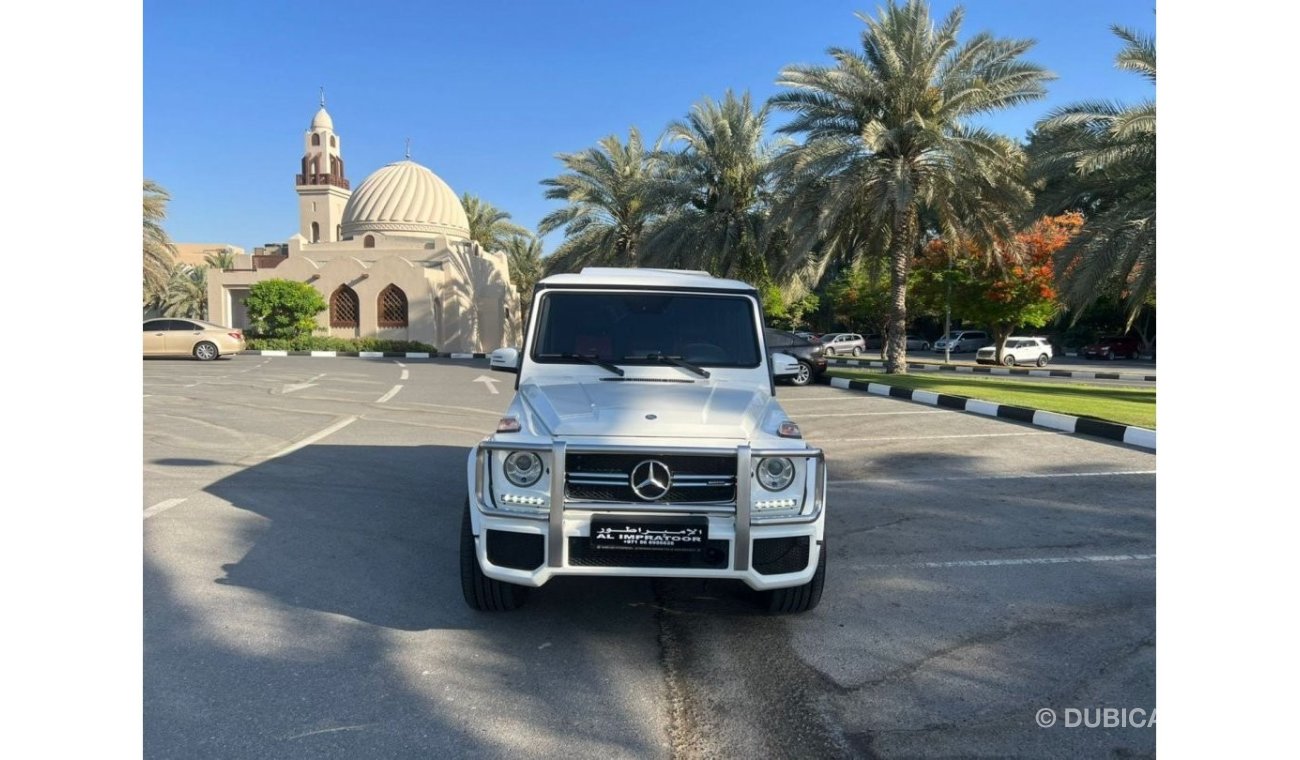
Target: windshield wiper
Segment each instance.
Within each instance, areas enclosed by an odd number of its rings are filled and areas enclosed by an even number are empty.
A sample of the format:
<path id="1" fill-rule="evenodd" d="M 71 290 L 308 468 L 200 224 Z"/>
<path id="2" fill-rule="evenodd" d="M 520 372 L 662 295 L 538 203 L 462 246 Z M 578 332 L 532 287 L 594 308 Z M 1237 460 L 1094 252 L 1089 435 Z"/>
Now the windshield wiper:
<path id="1" fill-rule="evenodd" d="M 625 360 L 630 359 L 637 360 L 641 359 L 661 362 L 681 367 L 689 370 L 705 378 L 710 378 L 710 372 L 694 364 L 684 361 L 681 357 L 668 355 L 660 353 L 651 353 L 641 357 L 624 357 Z"/>
<path id="2" fill-rule="evenodd" d="M 621 377 L 625 374 L 624 370 L 618 366 L 600 359 L 596 355 L 586 356 L 574 353 L 554 353 L 550 354 L 540 354 L 538 358 L 549 359 L 559 358 L 563 359 L 584 361 L 602 368 Z"/>

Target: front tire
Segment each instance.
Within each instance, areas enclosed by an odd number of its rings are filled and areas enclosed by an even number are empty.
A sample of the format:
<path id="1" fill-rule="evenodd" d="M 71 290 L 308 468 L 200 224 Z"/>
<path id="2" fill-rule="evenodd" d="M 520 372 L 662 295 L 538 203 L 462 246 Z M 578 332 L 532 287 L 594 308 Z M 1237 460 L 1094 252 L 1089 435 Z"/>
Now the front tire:
<path id="1" fill-rule="evenodd" d="M 203 341 L 194 346 L 193 353 L 194 357 L 201 361 L 211 361 L 217 359 L 220 355 L 217 347 L 214 343 L 207 341 Z"/>
<path id="2" fill-rule="evenodd" d="M 816 571 L 813 577 L 808 583 L 798 586 L 776 589 L 766 592 L 767 610 L 770 614 L 786 614 L 807 612 L 818 606 L 822 595 L 827 565 L 827 544 L 823 540 Z"/>
<path id="3" fill-rule="evenodd" d="M 528 588 L 490 578 L 483 574 L 478 561 L 472 528 L 469 502 L 467 497 L 462 523 L 460 553 L 462 590 L 467 605 L 473 609 L 488 612 L 507 611 L 516 609 L 523 605 L 527 597 Z"/>
<path id="4" fill-rule="evenodd" d="M 808 385 L 812 382 L 814 375 L 813 371 L 810 365 L 803 361 L 798 361 L 798 371 L 795 376 L 791 379 L 791 383 L 796 386 L 804 386 Z"/>
<path id="5" fill-rule="evenodd" d="M 1009 367 L 1016 367 L 1016 360 L 1014 355 L 1009 354 L 1005 354 L 1002 360 L 1002 365 Z"/>

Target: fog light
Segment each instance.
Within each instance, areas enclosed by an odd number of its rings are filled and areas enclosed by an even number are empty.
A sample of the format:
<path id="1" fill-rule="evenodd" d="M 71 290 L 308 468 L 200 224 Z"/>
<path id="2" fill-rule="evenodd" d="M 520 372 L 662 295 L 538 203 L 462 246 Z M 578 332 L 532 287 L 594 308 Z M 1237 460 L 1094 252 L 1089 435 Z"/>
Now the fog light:
<path id="1" fill-rule="evenodd" d="M 500 501 L 507 504 L 539 507 L 547 505 L 547 499 L 541 497 L 522 495 L 508 493 L 500 496 Z"/>

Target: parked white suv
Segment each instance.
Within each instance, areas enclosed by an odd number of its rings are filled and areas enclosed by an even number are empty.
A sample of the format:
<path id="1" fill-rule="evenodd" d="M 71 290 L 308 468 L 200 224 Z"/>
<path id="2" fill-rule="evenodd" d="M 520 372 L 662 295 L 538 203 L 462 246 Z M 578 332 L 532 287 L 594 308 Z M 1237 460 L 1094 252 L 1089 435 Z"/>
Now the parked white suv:
<path id="1" fill-rule="evenodd" d="M 1039 367 L 1046 366 L 1053 355 L 1052 347 L 1046 338 L 1039 337 L 1011 336 L 1004 343 L 1002 363 L 1006 366 L 1015 366 L 1019 364 L 1034 364 Z M 975 360 L 979 363 L 996 363 L 996 347 L 991 345 L 978 349 Z"/>
<path id="2" fill-rule="evenodd" d="M 775 387 L 766 349 L 759 295 L 750 285 L 693 271 L 587 268 L 579 274 L 555 275 L 539 281 L 517 366 L 516 393 L 494 433 L 471 450 L 467 461 L 468 495 L 461 536 L 461 574 L 465 601 L 476 610 L 511 610 L 523 602 L 526 591 L 560 575 L 734 578 L 763 593 L 772 612 L 802 612 L 819 604 L 826 570 L 824 537 L 826 478 L 823 452 L 809 446 L 774 396 Z"/>

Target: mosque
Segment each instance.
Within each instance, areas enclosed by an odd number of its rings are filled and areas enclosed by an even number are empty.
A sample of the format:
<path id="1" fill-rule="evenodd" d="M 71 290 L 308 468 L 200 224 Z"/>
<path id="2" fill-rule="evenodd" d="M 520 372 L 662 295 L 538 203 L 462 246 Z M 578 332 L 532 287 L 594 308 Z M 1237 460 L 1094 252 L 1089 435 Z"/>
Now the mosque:
<path id="1" fill-rule="evenodd" d="M 310 284 L 321 293 L 330 307 L 317 318 L 323 335 L 421 341 L 447 352 L 480 352 L 520 343 L 520 299 L 510 280 L 506 254 L 485 250 L 472 240 L 465 211 L 453 189 L 429 169 L 407 158 L 379 168 L 351 191 L 341 151 L 341 142 L 323 100 L 304 137 L 304 152 L 295 184 L 299 202 L 299 231 L 283 245 L 260 249 L 253 255 L 237 254 L 235 268 L 208 274 L 209 321 L 246 329 L 249 321 L 242 302 L 252 284 L 269 279 L 290 279 Z"/>

